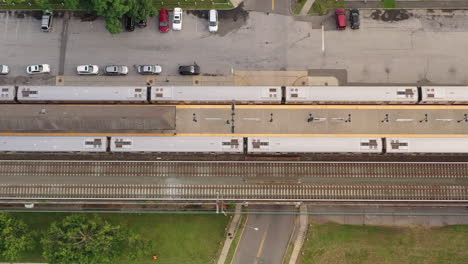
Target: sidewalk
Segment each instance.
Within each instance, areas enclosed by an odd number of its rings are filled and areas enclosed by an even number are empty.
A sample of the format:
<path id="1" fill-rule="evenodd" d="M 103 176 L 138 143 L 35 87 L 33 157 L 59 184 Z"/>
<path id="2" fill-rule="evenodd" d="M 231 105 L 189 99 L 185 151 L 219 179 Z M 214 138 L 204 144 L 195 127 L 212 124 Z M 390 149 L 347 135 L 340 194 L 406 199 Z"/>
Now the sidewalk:
<path id="1" fill-rule="evenodd" d="M 449 1 L 396 1 L 396 8 L 407 9 L 414 9 L 418 8 L 427 9 L 468 9 L 468 0 L 451 0 Z M 356 1 L 350 0 L 346 0 L 346 8 L 382 8 L 381 1 L 371 0 L 366 1 L 360 0 Z"/>
<path id="2" fill-rule="evenodd" d="M 298 258 L 301 251 L 306 238 L 307 232 L 308 221 L 307 206 L 303 203 L 300 207 L 299 224 L 299 228 L 298 232 L 294 245 L 290 260 L 289 259 L 289 264 L 296 264 Z"/>
<path id="3" fill-rule="evenodd" d="M 312 6 L 315 1 L 316 0 L 307 0 L 307 1 L 302 8 L 300 12 L 300 15 L 307 15 L 308 11 L 310 10 Z"/>
<path id="4" fill-rule="evenodd" d="M 240 204 L 236 204 L 235 213 L 233 218 L 228 229 L 228 234 L 221 252 L 217 263 L 220 264 L 224 264 L 230 248 L 233 241 L 233 237 L 234 237 L 239 225 L 240 216 L 241 216 L 242 205 Z"/>

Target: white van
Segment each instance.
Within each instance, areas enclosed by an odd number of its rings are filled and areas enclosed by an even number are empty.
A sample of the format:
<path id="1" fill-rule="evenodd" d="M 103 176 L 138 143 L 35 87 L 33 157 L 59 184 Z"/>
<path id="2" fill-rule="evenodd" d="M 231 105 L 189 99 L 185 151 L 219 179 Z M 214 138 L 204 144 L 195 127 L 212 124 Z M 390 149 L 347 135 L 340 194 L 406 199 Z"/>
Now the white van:
<path id="1" fill-rule="evenodd" d="M 44 12 L 42 17 L 41 30 L 44 32 L 48 32 L 51 30 L 52 24 L 53 13 L 51 11 L 47 10 L 45 11 Z"/>
<path id="2" fill-rule="evenodd" d="M 218 14 L 217 10 L 212 9 L 210 10 L 209 11 L 209 32 L 217 32 L 218 28 Z"/>

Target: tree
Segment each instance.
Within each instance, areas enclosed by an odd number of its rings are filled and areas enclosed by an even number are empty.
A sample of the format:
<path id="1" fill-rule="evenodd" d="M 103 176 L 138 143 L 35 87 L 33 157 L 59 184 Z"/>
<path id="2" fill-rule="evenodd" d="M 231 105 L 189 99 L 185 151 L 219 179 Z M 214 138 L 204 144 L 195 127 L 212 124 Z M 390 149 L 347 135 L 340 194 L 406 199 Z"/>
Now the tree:
<path id="1" fill-rule="evenodd" d="M 119 226 L 114 226 L 98 217 L 87 217 L 84 215 L 71 215 L 58 222 L 53 222 L 41 241 L 43 248 L 43 255 L 49 263 L 54 264 L 54 263 L 101 264 L 112 263 L 114 259 L 121 254 L 120 248 L 125 240 L 125 235 Z"/>
<path id="2" fill-rule="evenodd" d="M 77 9 L 80 5 L 82 1 L 78 0 L 64 0 L 63 3 L 64 1 L 64 6 L 68 9 Z"/>
<path id="3" fill-rule="evenodd" d="M 132 17 L 137 21 L 141 21 L 147 19 L 148 16 L 150 16 L 154 15 L 153 1 L 151 0 L 129 0 L 129 5 L 130 9 L 129 13 L 131 17 Z"/>
<path id="4" fill-rule="evenodd" d="M 130 9 L 127 2 L 129 0 L 92 0 L 93 8 L 99 16 L 104 16 L 106 23 L 106 28 L 113 34 L 121 32 L 122 25 L 121 23 L 121 19 Z"/>
<path id="5" fill-rule="evenodd" d="M 13 217 L 6 213 L 0 211 L 0 256 L 7 261 L 12 262 L 16 261 L 21 254 L 28 250 L 33 249 L 33 243 L 32 234 L 29 230 L 28 226 L 22 221 Z"/>
<path id="6" fill-rule="evenodd" d="M 51 10 L 51 5 L 49 1 L 50 0 L 34 0 L 37 5 L 43 10 Z"/>

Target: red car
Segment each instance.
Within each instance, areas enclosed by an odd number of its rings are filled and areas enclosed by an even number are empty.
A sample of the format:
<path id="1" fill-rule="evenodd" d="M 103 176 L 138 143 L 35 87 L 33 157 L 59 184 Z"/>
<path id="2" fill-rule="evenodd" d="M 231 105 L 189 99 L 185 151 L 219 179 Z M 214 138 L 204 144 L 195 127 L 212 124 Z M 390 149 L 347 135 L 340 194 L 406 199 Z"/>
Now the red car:
<path id="1" fill-rule="evenodd" d="M 159 28 L 160 32 L 168 32 L 169 30 L 169 14 L 167 10 L 166 9 L 162 9 L 160 10 L 159 11 Z"/>
<path id="2" fill-rule="evenodd" d="M 345 30 L 347 25 L 346 14 L 344 9 L 336 9 L 335 12 L 336 17 L 336 21 L 337 29 L 340 30 Z"/>

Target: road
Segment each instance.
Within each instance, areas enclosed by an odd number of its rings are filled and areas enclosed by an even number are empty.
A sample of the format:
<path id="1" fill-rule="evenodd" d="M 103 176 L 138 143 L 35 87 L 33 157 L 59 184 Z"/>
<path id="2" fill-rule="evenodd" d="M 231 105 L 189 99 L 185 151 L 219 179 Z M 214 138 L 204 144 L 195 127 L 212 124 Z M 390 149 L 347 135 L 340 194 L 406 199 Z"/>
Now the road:
<path id="1" fill-rule="evenodd" d="M 295 215 L 290 213 L 281 214 L 281 211 L 290 212 L 294 210 L 291 206 L 255 206 L 247 208 L 249 213 L 245 228 L 233 261 L 234 264 L 281 264 L 285 252 L 293 229 Z M 273 214 L 268 214 L 263 212 L 276 212 Z M 255 212 L 262 212 L 262 214 L 258 214 Z"/>
<path id="2" fill-rule="evenodd" d="M 30 63 L 51 63 L 53 77 L 59 73 L 60 57 L 64 59 L 64 75 L 75 76 L 76 65 L 91 63 L 103 66 L 107 64 L 126 64 L 132 69 L 129 77 L 114 77 L 121 82 L 131 82 L 138 75 L 133 69 L 134 64 L 159 63 L 163 68 L 162 80 L 168 75 L 176 75 L 178 66 L 196 61 L 201 66 L 203 74 L 227 76 L 238 71 L 281 70 L 308 70 L 312 74 L 318 71 L 323 75 L 344 72 L 344 77 L 340 77 L 341 84 L 355 83 L 432 84 L 468 84 L 468 79 L 465 70 L 468 65 L 468 53 L 462 52 L 468 44 L 468 11 L 439 11 L 435 10 L 389 11 L 361 10 L 362 25 L 360 30 L 335 31 L 334 19 L 332 15 L 321 17 L 295 17 L 263 12 L 249 12 L 239 8 L 229 11 L 220 11 L 220 31 L 216 34 L 210 34 L 207 30 L 206 11 L 193 11 L 184 13 L 184 23 L 182 32 L 169 31 L 166 35 L 157 31 L 157 18 L 150 19 L 147 28 L 114 35 L 106 32 L 102 19 L 82 22 L 80 17 L 71 16 L 67 30 L 63 30 L 64 19 L 55 17 L 53 31 L 49 33 L 40 32 L 40 21 L 29 13 L 5 12 L 0 13 L 0 44 L 3 48 L 0 58 L 1 63 L 11 65 L 11 74 L 1 79 L 0 83 L 15 83 L 54 84 L 56 79 L 45 76 L 25 77 L 25 67 Z M 322 52 L 322 22 L 324 26 L 324 52 Z M 66 52 L 59 52 L 66 42 Z M 92 81 L 92 77 L 80 77 Z M 65 43 L 61 38 L 68 38 Z"/>

